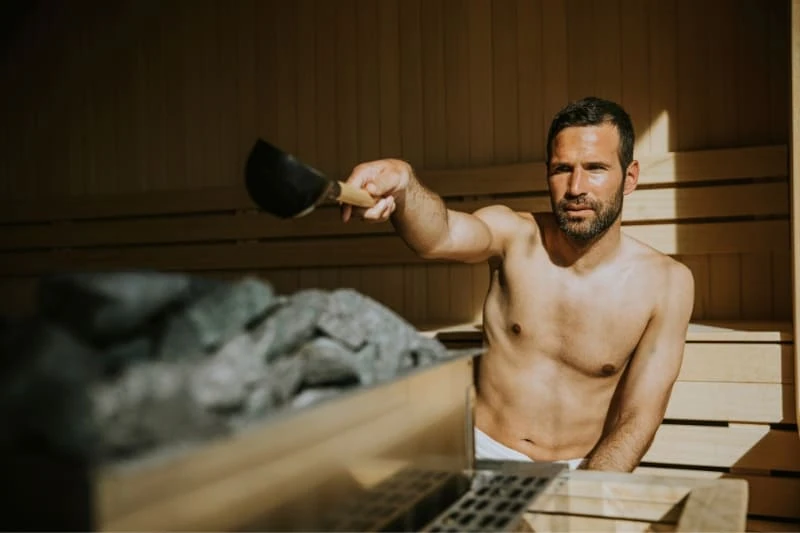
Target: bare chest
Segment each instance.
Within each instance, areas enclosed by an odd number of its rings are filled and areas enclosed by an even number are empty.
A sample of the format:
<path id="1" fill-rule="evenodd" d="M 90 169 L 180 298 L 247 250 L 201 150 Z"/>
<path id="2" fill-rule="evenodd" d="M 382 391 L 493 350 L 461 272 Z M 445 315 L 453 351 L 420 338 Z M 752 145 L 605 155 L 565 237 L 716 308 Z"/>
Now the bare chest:
<path id="1" fill-rule="evenodd" d="M 586 375 L 611 376 L 620 372 L 635 349 L 649 320 L 652 303 L 635 278 L 628 275 L 615 277 L 612 269 L 601 276 L 575 276 L 549 265 L 521 264 L 514 267 L 504 267 L 493 273 L 487 305 L 486 325 L 496 337 L 521 356 L 542 357 L 562 363 Z"/>

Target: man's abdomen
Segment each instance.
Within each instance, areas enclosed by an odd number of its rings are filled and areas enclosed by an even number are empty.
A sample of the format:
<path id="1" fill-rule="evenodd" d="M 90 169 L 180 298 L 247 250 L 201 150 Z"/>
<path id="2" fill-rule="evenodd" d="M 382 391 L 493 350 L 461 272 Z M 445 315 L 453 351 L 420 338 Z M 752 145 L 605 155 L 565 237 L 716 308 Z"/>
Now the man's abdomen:
<path id="1" fill-rule="evenodd" d="M 475 413 L 475 423 L 478 428 L 497 441 L 536 460 L 545 461 L 572 459 L 586 455 L 600 438 L 612 391 L 597 390 L 596 383 L 586 384 L 552 361 L 537 361 L 533 357 L 530 366 L 513 365 L 503 360 L 503 354 L 491 350 L 481 357 L 477 386 L 478 392 Z"/>

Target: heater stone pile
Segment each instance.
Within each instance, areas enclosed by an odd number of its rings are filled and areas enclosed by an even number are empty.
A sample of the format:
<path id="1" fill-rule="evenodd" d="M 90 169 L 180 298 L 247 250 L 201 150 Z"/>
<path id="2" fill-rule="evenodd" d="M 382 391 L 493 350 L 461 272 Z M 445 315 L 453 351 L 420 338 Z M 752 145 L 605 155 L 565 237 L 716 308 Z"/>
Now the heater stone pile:
<path id="1" fill-rule="evenodd" d="M 272 413 L 320 402 L 351 388 L 385 382 L 416 368 L 456 355 L 437 341 L 423 336 L 389 308 L 353 290 L 302 290 L 290 295 L 278 295 L 268 282 L 248 277 L 228 282 L 180 274 L 135 271 L 127 272 L 62 274 L 42 280 L 36 315 L 3 323 L 0 386 L 0 413 L 7 429 L 0 432 L 0 446 L 34 448 L 83 457 L 100 463 L 132 458 L 165 447 L 181 446 L 229 434 Z"/>

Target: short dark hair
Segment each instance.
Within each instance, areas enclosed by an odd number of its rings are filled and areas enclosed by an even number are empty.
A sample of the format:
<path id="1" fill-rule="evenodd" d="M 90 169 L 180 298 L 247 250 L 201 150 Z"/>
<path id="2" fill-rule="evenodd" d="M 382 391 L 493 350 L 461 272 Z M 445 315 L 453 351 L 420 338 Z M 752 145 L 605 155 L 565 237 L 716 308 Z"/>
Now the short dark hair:
<path id="1" fill-rule="evenodd" d="M 595 97 L 587 97 L 580 100 L 571 102 L 556 114 L 551 124 L 548 134 L 546 152 L 546 164 L 549 165 L 552 153 L 553 142 L 559 132 L 568 127 L 581 126 L 595 126 L 607 123 L 614 125 L 618 132 L 620 140 L 618 152 L 623 174 L 633 160 L 633 151 L 635 139 L 635 132 L 629 115 L 618 103 Z"/>

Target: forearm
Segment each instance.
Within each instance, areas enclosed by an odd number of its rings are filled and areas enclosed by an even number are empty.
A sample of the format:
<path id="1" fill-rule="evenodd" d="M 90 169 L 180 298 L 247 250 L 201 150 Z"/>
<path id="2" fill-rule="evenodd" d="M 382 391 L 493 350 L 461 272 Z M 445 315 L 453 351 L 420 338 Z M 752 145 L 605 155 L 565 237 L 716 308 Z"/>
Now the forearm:
<path id="1" fill-rule="evenodd" d="M 442 199 L 437 195 L 422 185 L 415 177 L 411 176 L 407 187 L 396 200 L 397 206 L 391 217 L 391 221 L 397 232 L 412 250 L 423 256 L 431 255 L 448 237 L 448 211 Z"/>
<path id="2" fill-rule="evenodd" d="M 598 443 L 581 466 L 581 469 L 630 472 L 635 469 L 651 445 L 657 426 L 632 416 L 618 422 Z"/>

